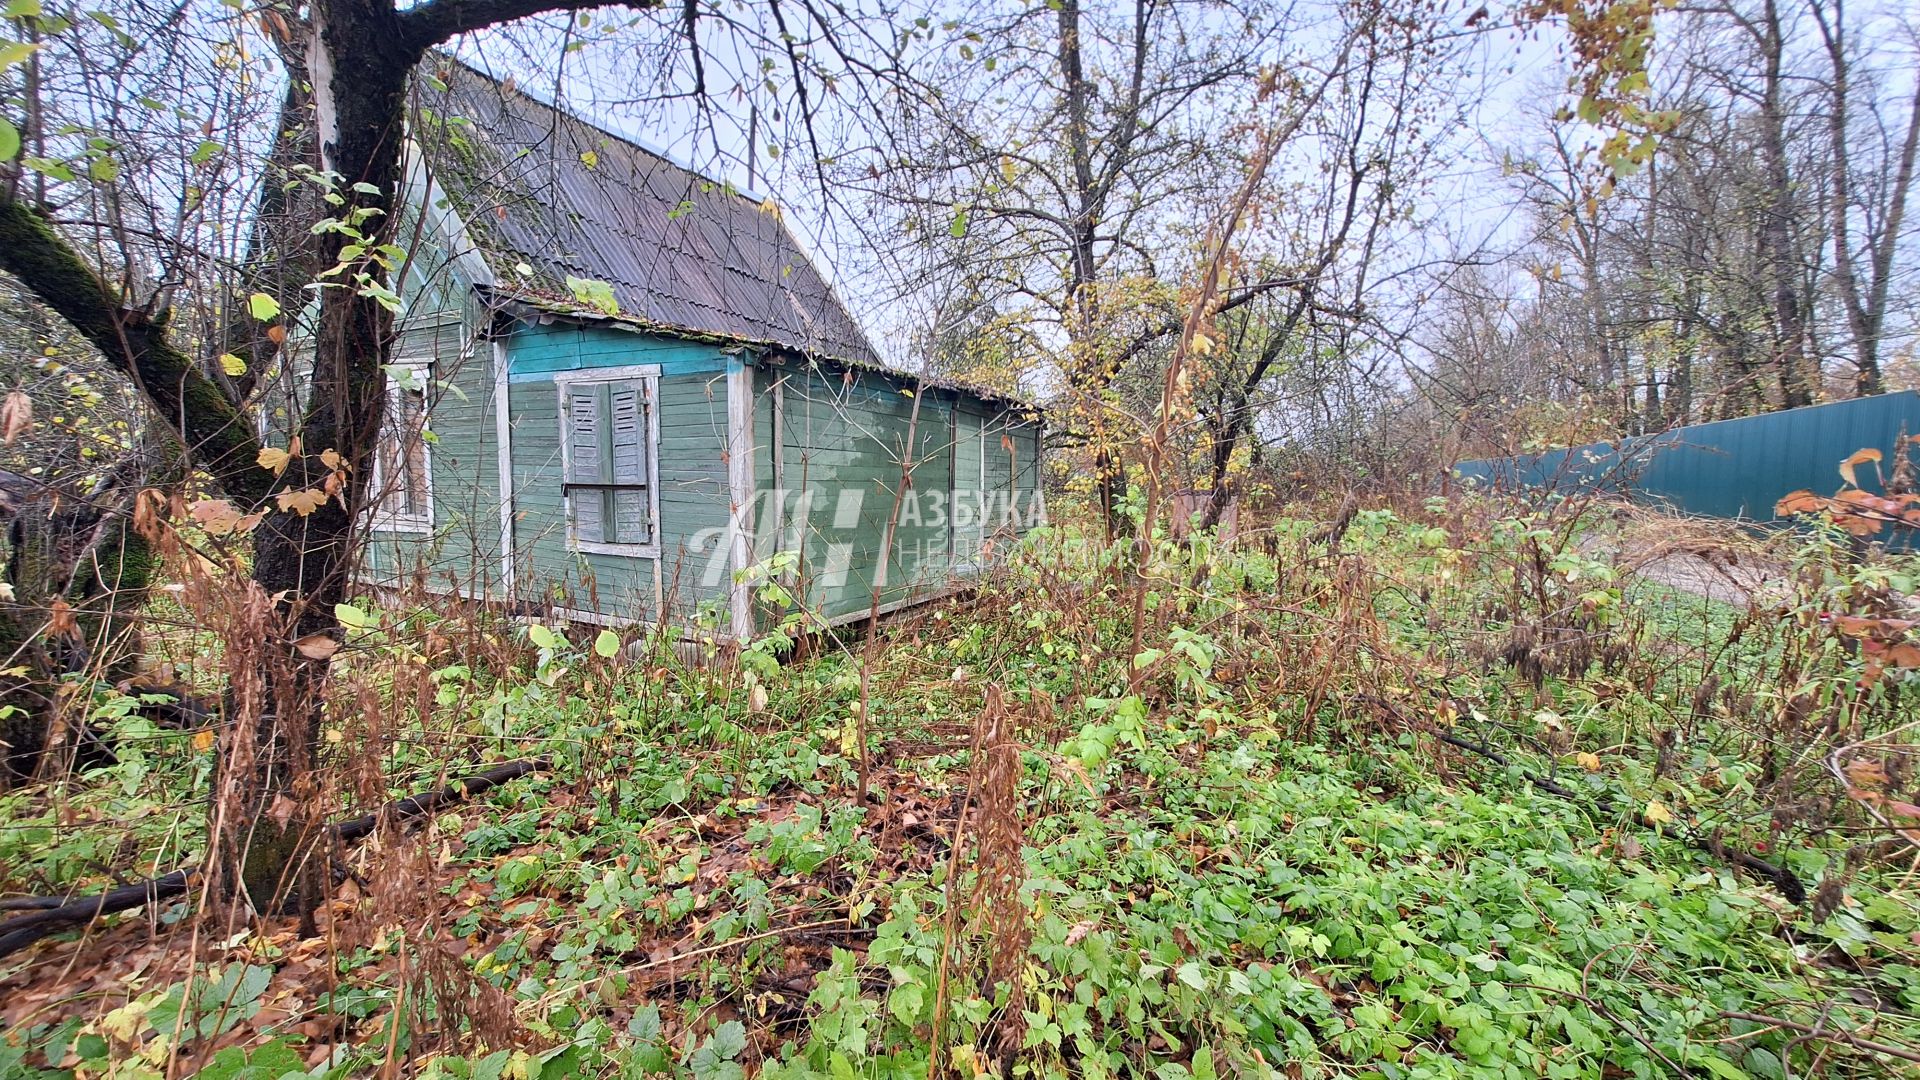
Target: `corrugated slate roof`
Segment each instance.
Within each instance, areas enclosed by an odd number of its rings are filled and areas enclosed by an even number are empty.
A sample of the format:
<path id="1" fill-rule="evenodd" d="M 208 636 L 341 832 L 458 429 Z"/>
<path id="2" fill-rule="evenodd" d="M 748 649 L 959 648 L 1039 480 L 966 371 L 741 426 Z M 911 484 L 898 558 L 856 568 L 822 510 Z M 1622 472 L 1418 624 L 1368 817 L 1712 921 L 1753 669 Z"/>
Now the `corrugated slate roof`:
<path id="1" fill-rule="evenodd" d="M 500 291 L 511 295 L 519 282 L 532 294 L 568 296 L 568 276 L 610 284 L 622 314 L 641 322 L 748 342 L 765 342 L 867 365 L 880 362 L 867 338 L 790 234 L 775 209 L 567 112 L 554 108 L 454 60 L 429 60 L 434 79 L 423 81 L 424 121 L 416 132 L 430 167 L 496 271 Z M 530 279 L 513 271 L 516 262 L 532 267 Z"/>

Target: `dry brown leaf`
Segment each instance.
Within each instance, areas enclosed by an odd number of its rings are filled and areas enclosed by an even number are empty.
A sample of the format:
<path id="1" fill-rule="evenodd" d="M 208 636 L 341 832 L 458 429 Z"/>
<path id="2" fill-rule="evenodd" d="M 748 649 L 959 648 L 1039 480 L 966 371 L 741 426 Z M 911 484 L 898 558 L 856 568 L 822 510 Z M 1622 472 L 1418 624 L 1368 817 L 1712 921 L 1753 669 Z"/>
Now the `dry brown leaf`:
<path id="1" fill-rule="evenodd" d="M 24 391 L 16 389 L 8 394 L 0 408 L 0 441 L 10 447 L 31 427 L 33 411 L 32 400 Z"/>
<path id="2" fill-rule="evenodd" d="M 193 503 L 188 515 L 211 536 L 223 536 L 237 532 L 246 532 L 258 525 L 261 517 L 257 514 L 242 514 L 227 501 L 219 499 L 204 499 Z"/>
<path id="3" fill-rule="evenodd" d="M 340 648 L 340 642 L 326 632 L 306 635 L 293 643 L 295 649 L 305 658 L 322 661 L 330 659 Z"/>
<path id="4" fill-rule="evenodd" d="M 1885 786 L 1889 778 L 1882 764 L 1875 760 L 1862 758 L 1849 761 L 1843 770 L 1856 791 L 1861 789 L 1876 790 Z M 1849 791 L 1856 798 L 1860 797 Z"/>
<path id="5" fill-rule="evenodd" d="M 78 630 L 77 621 L 69 604 L 64 598 L 56 598 L 51 605 L 48 628 L 49 633 L 58 636 L 75 634 Z"/>
<path id="6" fill-rule="evenodd" d="M 1858 465 L 1871 462 L 1877 465 L 1883 458 L 1882 452 L 1875 448 L 1865 448 L 1855 452 L 1842 462 L 1839 467 L 1839 473 L 1849 486 L 1859 487 L 1855 470 Z"/>

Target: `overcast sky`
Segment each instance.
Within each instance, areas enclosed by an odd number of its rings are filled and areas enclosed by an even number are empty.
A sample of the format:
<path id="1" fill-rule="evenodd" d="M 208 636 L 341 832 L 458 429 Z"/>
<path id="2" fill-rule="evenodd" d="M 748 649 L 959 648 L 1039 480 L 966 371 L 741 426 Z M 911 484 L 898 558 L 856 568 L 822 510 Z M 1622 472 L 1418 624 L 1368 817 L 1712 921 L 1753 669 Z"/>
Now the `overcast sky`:
<path id="1" fill-rule="evenodd" d="M 763 61 L 773 58 L 775 77 L 784 81 L 784 65 L 761 5 L 739 6 L 740 26 L 704 23 L 700 36 L 707 95 L 693 96 L 693 70 L 678 24 L 680 5 L 671 9 L 553 17 L 463 42 L 461 54 L 545 100 L 562 99 L 569 109 L 698 171 L 777 200 L 788 223 L 884 351 L 908 337 L 900 323 L 916 317 L 859 220 L 861 207 L 823 198 L 811 151 L 800 145 L 790 85 L 772 95 L 762 84 Z M 1457 91 L 1467 105 L 1466 122 L 1449 134 L 1453 149 L 1422 200 L 1423 225 L 1404 259 L 1519 247 L 1532 227 L 1501 164 L 1508 154 L 1540 143 L 1551 111 L 1565 100 L 1566 68 L 1557 31 L 1545 27 L 1523 36 L 1487 21 L 1473 43 L 1473 79 Z M 851 51 L 878 55 L 918 18 L 927 19 L 930 37 L 903 50 L 909 64 L 957 47 L 975 5 L 907 0 L 897 8 L 885 0 L 851 0 L 846 8 L 857 16 L 834 27 Z M 877 103 L 860 98 L 880 84 L 847 78 L 836 96 L 812 98 L 816 128 L 829 155 L 855 140 Z M 1902 47 L 1894 27 L 1901 0 L 1875 0 L 1851 12 L 1861 39 L 1889 49 Z M 1436 31 L 1463 30 L 1470 8 L 1459 5 L 1436 15 Z M 1289 9 L 1304 25 L 1317 25 L 1313 0 Z M 786 151 L 775 161 L 765 149 L 776 142 Z"/>

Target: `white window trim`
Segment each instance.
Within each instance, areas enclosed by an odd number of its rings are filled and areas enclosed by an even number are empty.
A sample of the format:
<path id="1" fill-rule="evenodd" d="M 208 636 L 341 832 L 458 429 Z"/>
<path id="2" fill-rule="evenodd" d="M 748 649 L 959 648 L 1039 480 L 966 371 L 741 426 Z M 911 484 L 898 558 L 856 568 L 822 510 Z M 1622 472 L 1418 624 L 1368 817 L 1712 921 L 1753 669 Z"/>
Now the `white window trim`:
<path id="1" fill-rule="evenodd" d="M 388 508 L 391 493 L 387 492 L 382 461 L 384 447 L 376 447 L 369 481 L 374 494 L 372 528 L 384 532 L 420 535 L 431 534 L 434 527 L 433 444 L 422 437 L 422 453 L 426 498 L 426 513 L 412 514 L 394 511 Z M 392 359 L 387 366 L 414 369 L 416 382 L 422 387 L 423 432 L 432 430 L 430 409 L 434 356 L 415 356 Z M 385 414 L 390 418 L 396 415 L 394 409 L 400 386 L 389 378 L 386 388 Z M 390 429 L 383 422 L 380 438 L 383 442 Z"/>
<path id="2" fill-rule="evenodd" d="M 576 533 L 571 495 L 563 496 L 562 507 L 565 520 L 568 551 L 574 552 L 658 559 L 661 553 L 662 524 L 660 518 L 658 454 L 660 439 L 659 365 L 630 365 L 617 367 L 578 369 L 555 373 L 553 378 L 557 408 L 556 416 L 561 456 L 561 480 L 564 487 L 571 470 L 567 399 L 573 386 L 644 380 L 650 404 L 648 411 L 648 496 L 652 543 L 630 544 L 582 541 Z"/>

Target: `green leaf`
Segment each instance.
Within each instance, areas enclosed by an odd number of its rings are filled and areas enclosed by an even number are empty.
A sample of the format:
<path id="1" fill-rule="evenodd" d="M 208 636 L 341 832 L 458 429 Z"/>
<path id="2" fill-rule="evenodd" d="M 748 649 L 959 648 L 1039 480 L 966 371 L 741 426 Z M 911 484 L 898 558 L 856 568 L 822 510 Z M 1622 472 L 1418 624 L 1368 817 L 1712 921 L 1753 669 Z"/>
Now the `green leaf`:
<path id="1" fill-rule="evenodd" d="M 566 643 L 564 638 L 543 624 L 534 623 L 528 626 L 528 634 L 530 639 L 537 647 L 548 650 L 556 650 L 564 647 Z"/>
<path id="2" fill-rule="evenodd" d="M 372 621 L 366 612 L 352 605 L 342 603 L 335 605 L 335 618 L 344 627 L 351 629 L 358 629 L 370 626 Z"/>
<path id="3" fill-rule="evenodd" d="M 204 165 L 221 152 L 224 148 L 222 144 L 213 140 L 202 140 L 196 147 L 190 156 L 191 163 L 195 165 Z"/>
<path id="4" fill-rule="evenodd" d="M 1194 961 L 1189 961 L 1180 965 L 1176 970 L 1176 974 L 1180 981 L 1197 990 L 1203 990 L 1207 988 L 1207 983 L 1204 971 L 1199 963 Z"/>
<path id="5" fill-rule="evenodd" d="M 21 148 L 21 139 L 18 131 L 13 124 L 4 117 L 0 117 L 0 161 L 11 161 L 19 152 Z"/>
<path id="6" fill-rule="evenodd" d="M 52 159 L 32 157 L 23 159 L 22 163 L 26 168 L 63 182 L 70 182 L 74 180 L 74 174 L 65 163 Z"/>
<path id="7" fill-rule="evenodd" d="M 593 648 L 596 654 L 601 657 L 610 659 L 618 653 L 621 643 L 617 634 L 610 630 L 602 629 L 596 637 Z"/>
<path id="8" fill-rule="evenodd" d="M 238 1080 L 248 1071 L 245 1051 L 241 1047 L 231 1046 L 220 1051 L 195 1075 L 203 1080 Z"/>
<path id="9" fill-rule="evenodd" d="M 747 1049 L 748 1044 L 744 1025 L 737 1021 L 730 1021 L 720 1025 L 715 1031 L 712 1037 L 712 1044 L 717 1053 L 728 1059 L 736 1058 Z"/>
<path id="10" fill-rule="evenodd" d="M 1699 1064 L 1722 1080 L 1753 1080 L 1748 1072 L 1724 1057 L 1711 1053 L 1705 1053 L 1697 1059 Z"/>
<path id="11" fill-rule="evenodd" d="M 968 215 L 964 209 L 957 209 L 950 225 L 949 233 L 952 238 L 962 238 L 967 235 L 969 226 Z"/>
<path id="12" fill-rule="evenodd" d="M 248 298 L 249 310 L 253 318 L 262 322 L 271 321 L 279 315 L 281 310 L 279 303 L 270 295 L 260 292 L 255 292 Z"/>
<path id="13" fill-rule="evenodd" d="M 613 316 L 619 314 L 619 305 L 610 285 L 603 281 L 581 278 L 569 275 L 566 282 L 576 301 L 589 306 L 608 316 Z"/>
<path id="14" fill-rule="evenodd" d="M 748 1048 L 744 1025 L 737 1021 L 730 1021 L 719 1026 L 685 1062 L 696 1080 L 738 1080 L 745 1075 L 743 1067 L 735 1061 Z"/>
<path id="15" fill-rule="evenodd" d="M 273 977 L 274 969 L 266 966 L 248 965 L 241 974 L 238 985 L 234 993 L 226 1000 L 234 1006 L 249 1004 L 258 1000 L 266 990 Z"/>
<path id="16" fill-rule="evenodd" d="M 924 1005 L 924 988 L 918 983 L 907 983 L 894 989 L 889 996 L 888 1007 L 892 1015 L 901 1023 L 910 1026 L 916 1022 Z"/>
<path id="17" fill-rule="evenodd" d="M 43 9 L 40 0 L 10 0 L 4 10 L 4 16 L 9 18 L 30 17 L 36 17 L 42 15 Z"/>
<path id="18" fill-rule="evenodd" d="M 221 367 L 224 373 L 231 377 L 239 377 L 246 373 L 247 367 L 244 359 L 232 353 L 225 353 L 219 358 Z"/>
<path id="19" fill-rule="evenodd" d="M 13 65 L 23 62 L 34 52 L 40 48 L 39 44 L 8 41 L 0 40 L 0 73 L 4 72 Z"/>

